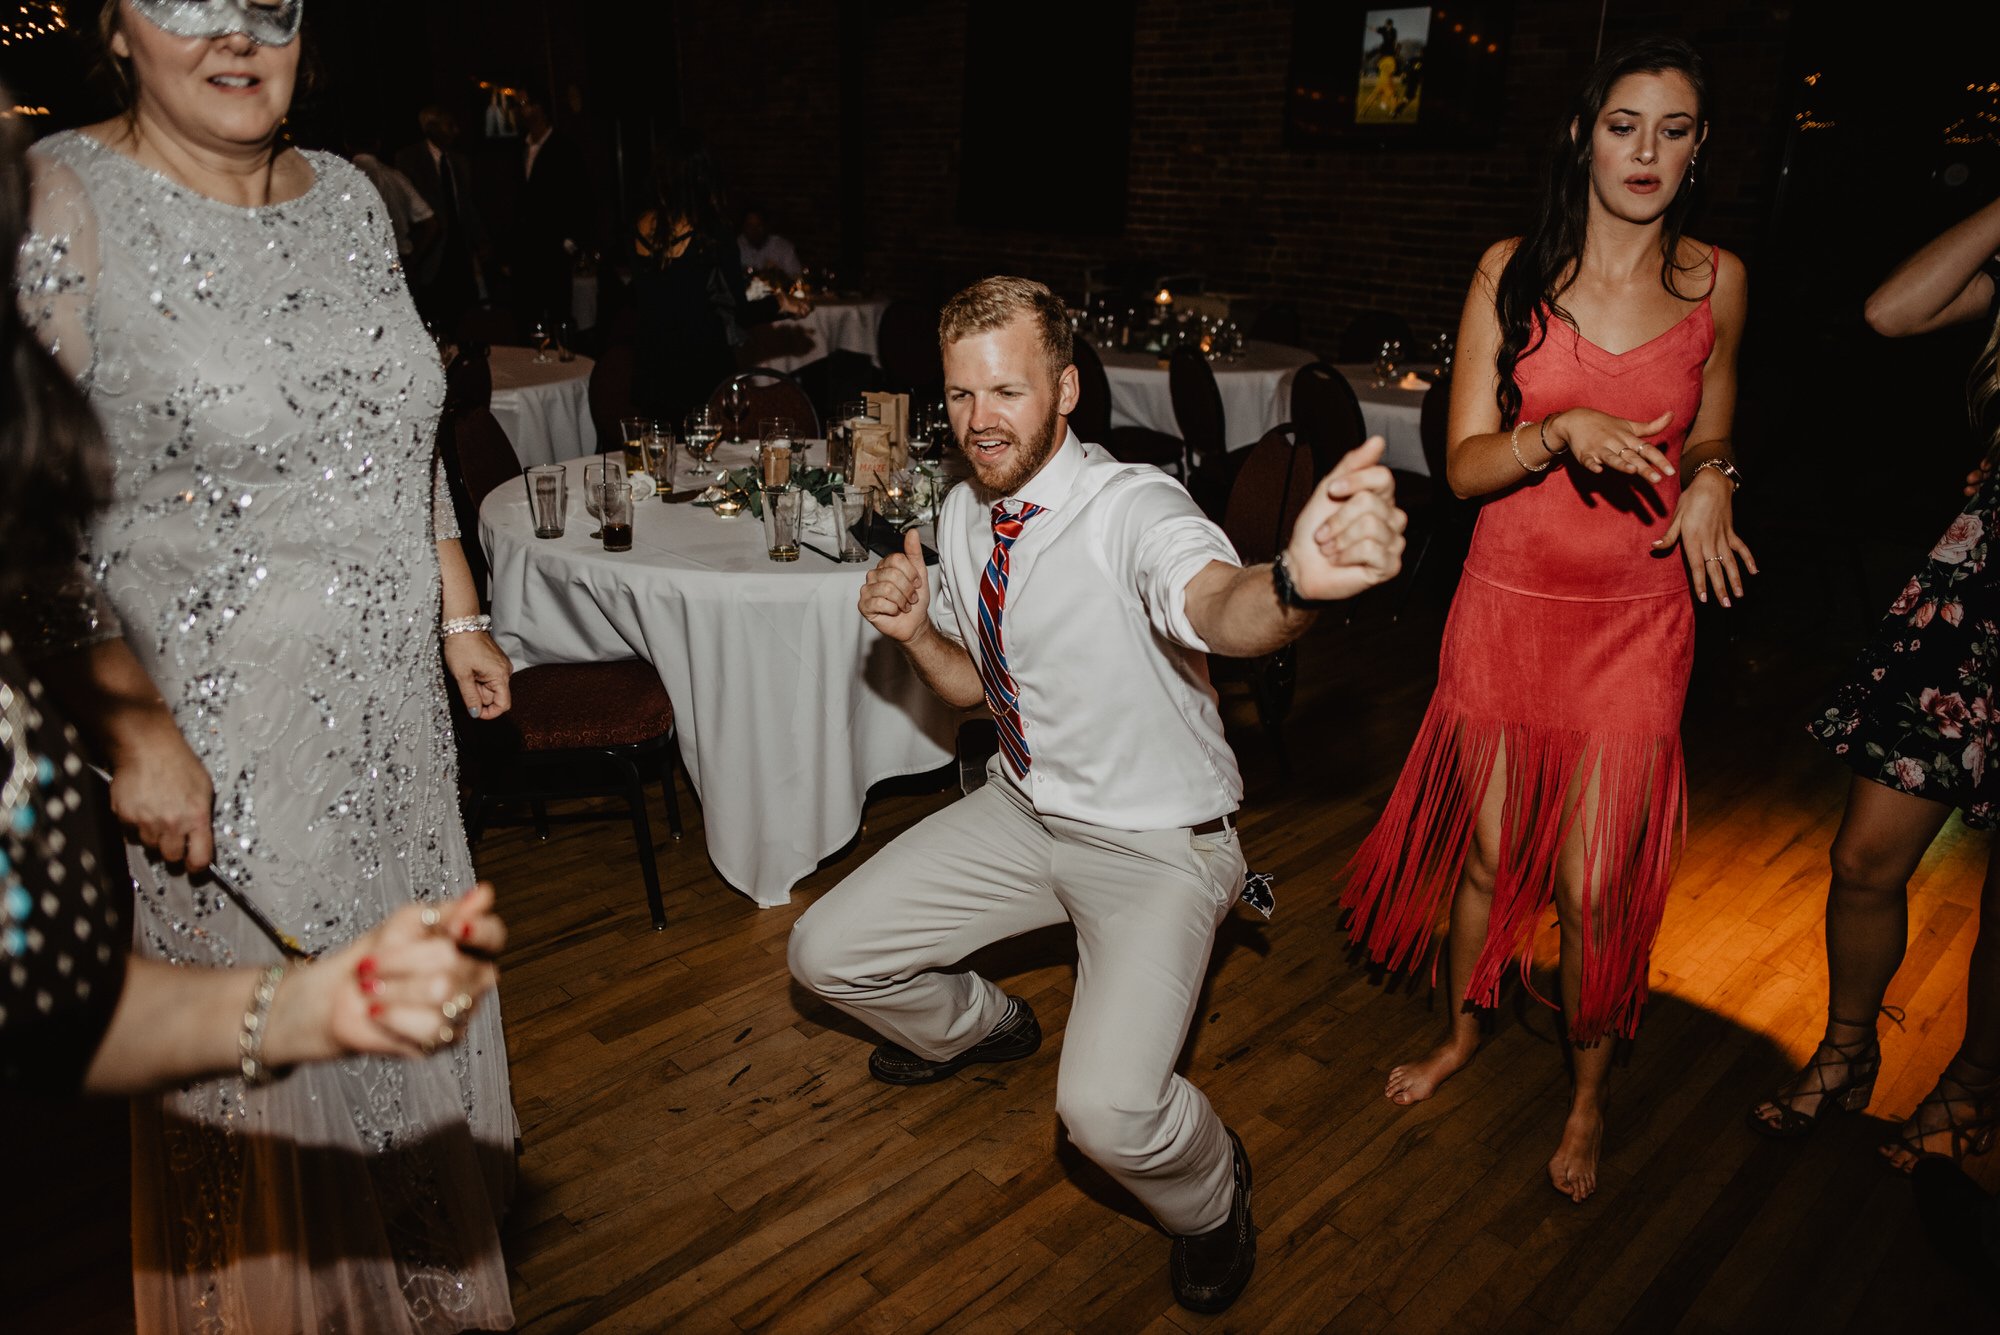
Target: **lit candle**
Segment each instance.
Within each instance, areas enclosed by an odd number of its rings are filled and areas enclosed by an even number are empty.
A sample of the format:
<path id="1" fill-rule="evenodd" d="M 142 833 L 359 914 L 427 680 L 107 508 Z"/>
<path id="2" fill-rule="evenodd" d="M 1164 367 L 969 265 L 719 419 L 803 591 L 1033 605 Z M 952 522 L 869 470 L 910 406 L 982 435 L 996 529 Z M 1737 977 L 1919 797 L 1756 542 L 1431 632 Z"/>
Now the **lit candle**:
<path id="1" fill-rule="evenodd" d="M 742 509 L 742 503 L 733 497 L 728 497 L 714 503 L 713 512 L 718 516 L 727 518 L 739 515 Z"/>
<path id="2" fill-rule="evenodd" d="M 1154 299 L 1155 305 L 1163 310 L 1173 304 L 1173 298 L 1171 292 L 1164 287 L 1157 292 Z"/>

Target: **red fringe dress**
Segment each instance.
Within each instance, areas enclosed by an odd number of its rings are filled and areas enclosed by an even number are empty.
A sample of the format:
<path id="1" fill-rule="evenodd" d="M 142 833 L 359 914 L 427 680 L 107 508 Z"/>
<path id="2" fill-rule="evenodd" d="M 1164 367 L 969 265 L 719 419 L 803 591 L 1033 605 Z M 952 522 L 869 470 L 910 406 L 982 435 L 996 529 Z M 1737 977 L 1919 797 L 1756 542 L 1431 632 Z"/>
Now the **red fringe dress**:
<path id="1" fill-rule="evenodd" d="M 1556 466 L 1487 501 L 1480 515 L 1443 639 L 1437 689 L 1386 811 L 1351 863 L 1342 904 L 1353 911 L 1349 930 L 1376 962 L 1402 969 L 1424 956 L 1459 880 L 1483 793 L 1503 748 L 1506 764 L 1503 834 L 1488 936 L 1463 998 L 1492 1007 L 1510 964 L 1527 979 L 1535 931 L 1554 899 L 1559 851 L 1588 814 L 1586 865 L 1604 867 L 1586 894 L 1581 987 L 1570 1029 L 1577 1042 L 1633 1033 L 1647 992 L 1648 965 L 1686 823 L 1680 719 L 1692 661 L 1693 611 L 1680 551 L 1655 556 L 1650 545 L 1666 531 L 1680 492 L 1678 472 L 1655 486 L 1621 473 L 1590 474 L 1565 457 Z M 1676 464 L 1700 405 L 1703 370 L 1715 337 L 1707 298 L 1677 324 L 1643 345 L 1616 356 L 1591 343 L 1561 319 L 1549 319 L 1544 340 L 1516 367 L 1524 420 L 1532 424 L 1560 409 L 1583 406 L 1639 422 L 1674 411 L 1662 451 Z M 1591 774 L 1601 778 L 1600 800 L 1591 814 L 1571 794 Z M 1520 435 L 1520 449 L 1531 462 L 1542 452 L 1533 424 Z"/>

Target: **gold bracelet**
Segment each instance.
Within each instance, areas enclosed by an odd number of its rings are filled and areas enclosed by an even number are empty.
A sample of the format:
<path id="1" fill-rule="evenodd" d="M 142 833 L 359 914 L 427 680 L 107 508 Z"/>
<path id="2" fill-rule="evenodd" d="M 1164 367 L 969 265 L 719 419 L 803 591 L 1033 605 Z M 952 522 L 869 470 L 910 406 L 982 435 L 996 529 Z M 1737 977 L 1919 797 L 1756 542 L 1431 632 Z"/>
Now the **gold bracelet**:
<path id="1" fill-rule="evenodd" d="M 239 1067 L 246 1083 L 253 1086 L 267 1083 L 274 1074 L 263 1060 L 263 1047 L 270 1011 L 280 982 L 286 972 L 286 966 L 281 963 L 271 965 L 262 971 L 252 994 L 250 1004 L 243 1015 L 238 1037 Z"/>
<path id="2" fill-rule="evenodd" d="M 1545 471 L 1551 466 L 1553 459 L 1546 461 L 1539 466 L 1530 465 L 1523 456 L 1518 447 L 1519 435 L 1527 424 L 1525 421 L 1518 421 L 1510 436 L 1510 450 L 1517 463 L 1528 473 L 1533 474 Z"/>
<path id="3" fill-rule="evenodd" d="M 1543 419 L 1539 425 L 1539 433 L 1540 443 L 1546 454 L 1553 458 L 1568 450 L 1566 445 L 1563 450 L 1552 449 L 1549 444 L 1547 429 L 1549 424 L 1561 416 L 1568 409 L 1560 409 Z"/>

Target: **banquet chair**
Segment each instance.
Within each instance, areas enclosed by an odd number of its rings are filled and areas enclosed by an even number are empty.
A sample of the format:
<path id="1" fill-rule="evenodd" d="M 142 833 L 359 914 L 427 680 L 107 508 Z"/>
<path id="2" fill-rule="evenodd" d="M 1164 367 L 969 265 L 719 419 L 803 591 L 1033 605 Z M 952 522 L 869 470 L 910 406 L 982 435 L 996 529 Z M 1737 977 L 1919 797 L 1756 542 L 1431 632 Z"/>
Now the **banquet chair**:
<path id="1" fill-rule="evenodd" d="M 604 796 L 623 798 L 632 827 L 653 928 L 663 931 L 667 924 L 646 800 L 646 767 L 656 770 L 673 838 L 684 834 L 673 779 L 678 750 L 673 706 L 652 665 L 639 659 L 614 662 L 540 665 L 515 671 L 509 683 L 513 706 L 498 721 L 472 721 L 452 691 L 453 722 L 466 762 L 463 772 L 470 796 L 466 833 L 476 843 L 486 825 L 524 823 L 520 818 L 490 819 L 489 811 L 510 802 L 528 802 L 531 822 L 544 839 L 552 822 L 602 821 L 598 812 L 548 813 L 550 800 Z M 466 483 L 458 518 L 462 537 L 476 537 L 479 507 L 494 488 L 519 481 L 521 472 L 509 441 L 489 412 L 476 409 L 453 422 L 449 440 Z M 481 606 L 488 602 L 483 578 L 478 579 Z"/>
<path id="2" fill-rule="evenodd" d="M 817 411 L 809 394 L 790 373 L 767 367 L 757 367 L 727 376 L 710 395 L 708 407 L 711 413 L 724 421 L 728 420 L 725 408 L 726 396 L 733 385 L 743 387 L 746 403 L 740 430 L 746 438 L 753 437 L 761 421 L 773 417 L 785 417 L 793 420 L 795 432 L 803 439 L 818 439 L 822 434 Z"/>
<path id="3" fill-rule="evenodd" d="M 1291 347 L 1303 347 L 1301 320 L 1297 305 L 1288 301 L 1278 301 L 1265 306 L 1251 322 L 1246 335 L 1248 339 L 1279 344 Z"/>
<path id="4" fill-rule="evenodd" d="M 1448 423 L 1451 382 L 1448 377 L 1437 380 L 1425 394 L 1420 410 L 1420 433 L 1428 474 L 1427 478 L 1395 469 L 1398 505 L 1409 515 L 1411 530 L 1422 535 L 1415 540 L 1415 555 L 1404 574 L 1405 586 L 1394 617 L 1399 619 L 1414 599 L 1424 562 L 1441 536 L 1452 551 L 1467 541 L 1478 510 L 1478 501 L 1457 497 L 1448 482 Z"/>
<path id="5" fill-rule="evenodd" d="M 460 346 L 446 368 L 446 396 L 443 411 L 446 419 L 469 410 L 489 410 L 492 396 L 492 378 L 488 352 L 482 345 Z"/>
<path id="6" fill-rule="evenodd" d="M 1223 406 L 1214 373 L 1205 356 L 1194 348 L 1185 346 L 1174 350 L 1169 362 L 1169 391 L 1177 426 L 1185 447 L 1183 475 L 1191 494 L 1211 518 L 1221 522 L 1242 456 L 1228 451 Z"/>
<path id="7" fill-rule="evenodd" d="M 1073 344 L 1073 361 L 1078 373 L 1080 397 L 1068 421 L 1081 440 L 1101 445 L 1120 462 L 1150 464 L 1184 478 L 1184 443 L 1172 435 L 1142 427 L 1113 427 L 1110 384 L 1100 357 L 1087 340 L 1078 338 Z"/>
<path id="8" fill-rule="evenodd" d="M 1244 453 L 1230 490 L 1222 525 L 1245 566 L 1271 561 L 1286 544 L 1292 528 L 1310 497 L 1317 476 L 1311 450 L 1289 423 L 1274 428 Z M 1296 643 L 1261 657 L 1247 660 L 1211 657 L 1211 674 L 1217 682 L 1244 681 L 1250 685 L 1262 729 L 1275 752 L 1281 777 L 1289 779 L 1291 768 L 1282 727 L 1293 701 L 1297 674 Z"/>
<path id="9" fill-rule="evenodd" d="M 1407 354 L 1415 353 L 1413 329 L 1409 321 L 1400 315 L 1378 310 L 1361 312 L 1350 321 L 1339 340 L 1337 360 L 1346 363 L 1374 362 L 1384 341 L 1400 340 Z"/>
<path id="10" fill-rule="evenodd" d="M 1342 456 L 1362 444 L 1367 434 L 1362 408 L 1351 384 L 1338 369 L 1324 362 L 1313 362 L 1297 369 L 1290 392 L 1291 423 L 1313 451 L 1315 470 L 1321 477 L 1332 470 Z"/>
<path id="11" fill-rule="evenodd" d="M 588 405 L 595 432 L 598 453 L 619 449 L 623 446 L 622 420 L 636 416 L 634 394 L 636 374 L 636 353 L 632 343 L 621 341 L 607 345 L 594 362 L 588 381 Z"/>

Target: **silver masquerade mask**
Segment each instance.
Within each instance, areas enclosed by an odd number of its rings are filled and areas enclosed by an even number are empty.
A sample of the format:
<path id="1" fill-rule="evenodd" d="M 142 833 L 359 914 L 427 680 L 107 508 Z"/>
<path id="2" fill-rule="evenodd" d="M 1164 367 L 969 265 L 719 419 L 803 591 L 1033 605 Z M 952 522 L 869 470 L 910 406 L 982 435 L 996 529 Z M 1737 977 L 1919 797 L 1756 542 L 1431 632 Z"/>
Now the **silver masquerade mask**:
<path id="1" fill-rule="evenodd" d="M 132 0 L 134 10 L 151 24 L 172 35 L 191 38 L 214 38 L 240 32 L 261 46 L 284 46 L 295 40 L 300 29 L 304 0 Z"/>

